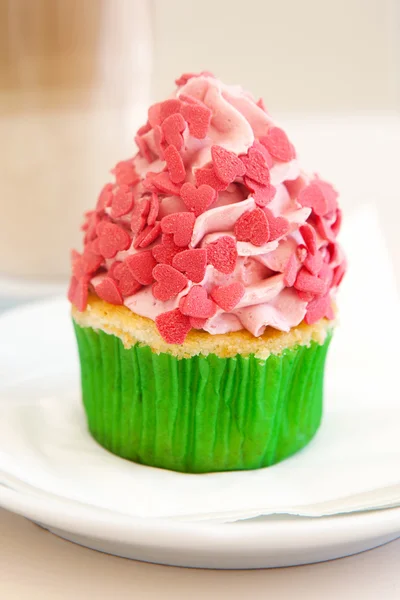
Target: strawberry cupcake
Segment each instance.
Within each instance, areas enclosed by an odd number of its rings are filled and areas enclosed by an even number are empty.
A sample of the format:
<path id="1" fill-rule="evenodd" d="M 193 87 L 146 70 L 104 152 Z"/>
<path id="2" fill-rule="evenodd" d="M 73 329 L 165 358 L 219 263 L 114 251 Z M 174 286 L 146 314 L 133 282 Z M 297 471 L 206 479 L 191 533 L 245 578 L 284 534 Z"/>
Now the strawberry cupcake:
<path id="1" fill-rule="evenodd" d="M 83 400 L 90 432 L 100 444 L 118 456 L 147 465 L 191 473 L 261 468 L 277 463 L 304 447 L 313 438 L 321 422 L 325 359 L 335 322 L 335 296 L 347 266 L 337 239 L 342 218 L 335 189 L 317 175 L 305 173 L 299 164 L 294 146 L 258 100 L 238 86 L 227 86 L 209 73 L 181 75 L 174 96 L 149 108 L 147 121 L 134 137 L 138 150 L 134 157 L 118 163 L 112 171 L 113 178 L 101 191 L 94 210 L 85 215 L 83 252 L 72 251 L 72 275 L 69 292 L 80 358 Z"/>

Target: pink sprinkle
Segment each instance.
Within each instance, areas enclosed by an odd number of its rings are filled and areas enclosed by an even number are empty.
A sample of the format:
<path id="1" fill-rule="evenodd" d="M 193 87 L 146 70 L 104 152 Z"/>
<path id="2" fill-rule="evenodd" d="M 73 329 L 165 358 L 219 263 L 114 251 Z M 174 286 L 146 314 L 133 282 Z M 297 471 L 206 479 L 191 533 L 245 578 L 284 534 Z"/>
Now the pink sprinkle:
<path id="1" fill-rule="evenodd" d="M 174 213 L 166 216 L 162 219 L 161 224 L 162 233 L 173 234 L 175 244 L 180 247 L 187 247 L 190 243 L 193 231 L 195 220 L 194 214 L 190 212 L 182 212 L 180 213 Z"/>
<path id="2" fill-rule="evenodd" d="M 281 161 L 286 162 L 292 160 L 295 156 L 294 148 L 288 139 L 285 132 L 281 129 L 277 127 L 271 127 L 268 132 L 266 137 L 260 138 L 260 142 L 264 145 L 273 157 Z"/>
<path id="3" fill-rule="evenodd" d="M 211 147 L 211 153 L 213 162 L 214 170 L 218 178 L 225 183 L 231 184 L 237 177 L 242 177 L 245 173 L 245 167 L 242 160 L 241 160 L 233 153 L 220 146 L 215 145 Z"/>
<path id="4" fill-rule="evenodd" d="M 138 292 L 142 288 L 141 284 L 136 281 L 129 268 L 126 261 L 122 262 L 114 263 L 115 267 L 109 270 L 109 276 L 117 280 L 119 289 L 123 297 L 127 297 L 133 295 Z"/>
<path id="5" fill-rule="evenodd" d="M 154 279 L 152 272 L 157 263 L 150 249 L 145 251 L 136 253 L 126 258 L 125 263 L 133 276 L 141 285 L 149 285 L 153 283 Z"/>
<path id="6" fill-rule="evenodd" d="M 234 232 L 238 241 L 243 241 L 252 243 L 255 246 L 261 246 L 269 241 L 270 232 L 267 218 L 263 210 L 259 208 L 253 209 L 242 214 L 236 222 L 234 228 Z"/>
<path id="7" fill-rule="evenodd" d="M 334 233 L 324 217 L 317 216 L 315 219 L 315 226 L 321 238 L 322 238 L 332 243 L 336 243 L 336 237 Z"/>
<path id="8" fill-rule="evenodd" d="M 194 137 L 198 139 L 204 139 L 206 136 L 210 125 L 212 114 L 211 110 L 203 104 L 192 104 L 184 104 L 182 107 L 181 112 L 185 120 L 187 121 L 189 129 L 189 133 Z"/>
<path id="9" fill-rule="evenodd" d="M 203 329 L 207 321 L 207 319 L 196 318 L 194 317 L 189 317 L 191 326 L 193 328 L 199 330 Z"/>
<path id="10" fill-rule="evenodd" d="M 182 115 L 178 113 L 176 113 L 167 117 L 162 124 L 162 130 L 167 144 L 175 146 L 178 151 L 182 149 L 183 145 L 183 138 L 182 133 L 185 129 L 186 125 L 185 121 Z"/>
<path id="11" fill-rule="evenodd" d="M 347 265 L 345 259 L 339 266 L 334 269 L 334 275 L 332 283 L 332 287 L 338 287 L 341 283 L 346 271 Z"/>
<path id="12" fill-rule="evenodd" d="M 304 240 L 306 246 L 309 251 L 312 255 L 315 255 L 317 251 L 317 241 L 315 229 L 307 223 L 300 227 L 300 232 Z"/>
<path id="13" fill-rule="evenodd" d="M 328 294 L 321 297 L 313 299 L 309 303 L 307 307 L 307 312 L 305 318 L 306 323 L 310 325 L 315 323 L 325 316 L 330 306 L 330 299 Z"/>
<path id="14" fill-rule="evenodd" d="M 134 200 L 132 189 L 126 185 L 121 185 L 114 193 L 111 206 L 111 214 L 112 218 L 116 219 L 121 217 L 125 215 L 131 211 L 133 206 Z"/>
<path id="15" fill-rule="evenodd" d="M 270 184 L 267 185 L 259 184 L 246 176 L 245 175 L 244 180 L 245 184 L 251 191 L 256 204 L 262 208 L 269 204 L 274 197 L 276 192 L 275 187 Z"/>
<path id="16" fill-rule="evenodd" d="M 115 305 L 119 305 L 123 304 L 123 298 L 116 282 L 110 277 L 106 276 L 99 284 L 95 286 L 95 290 L 97 295 L 103 300 L 111 304 Z"/>
<path id="17" fill-rule="evenodd" d="M 191 183 L 188 182 L 183 184 L 181 190 L 180 189 L 181 196 L 188 210 L 194 213 L 196 217 L 206 211 L 216 198 L 216 193 L 214 189 L 208 185 L 205 184 L 201 185 L 197 188 Z"/>
<path id="18" fill-rule="evenodd" d="M 217 191 L 223 191 L 227 189 L 228 185 L 220 180 L 215 173 L 214 169 L 211 165 L 211 167 L 206 167 L 195 170 L 195 178 L 197 186 L 203 185 L 208 185 Z"/>
<path id="19" fill-rule="evenodd" d="M 87 305 L 88 295 L 88 284 L 87 279 L 81 277 L 78 281 L 75 277 L 72 277 L 70 283 L 68 294 L 68 298 L 72 304 L 76 307 L 78 311 L 82 312 L 86 309 Z"/>
<path id="20" fill-rule="evenodd" d="M 191 328 L 190 319 L 181 313 L 179 309 L 175 309 L 161 314 L 156 317 L 155 322 L 158 330 L 162 338 L 169 344 L 182 344 Z"/>
<path id="21" fill-rule="evenodd" d="M 185 250 L 175 255 L 172 261 L 172 266 L 186 275 L 193 283 L 199 283 L 204 279 L 207 263 L 207 250 L 204 248 L 200 249 L 193 249 Z"/>
<path id="22" fill-rule="evenodd" d="M 308 292 L 312 294 L 319 295 L 323 295 L 326 291 L 326 286 L 324 282 L 317 277 L 312 275 L 303 267 L 298 274 L 294 285 L 299 291 Z"/>
<path id="23" fill-rule="evenodd" d="M 127 231 L 126 231 L 120 226 L 110 223 L 105 223 L 101 230 L 99 237 L 99 249 L 103 258 L 112 258 L 118 253 L 116 252 L 127 250 L 131 244 L 131 238 Z"/>
<path id="24" fill-rule="evenodd" d="M 148 171 L 146 174 L 145 178 L 142 183 L 145 190 L 149 192 L 156 192 L 159 190 L 154 186 L 153 182 L 154 178 L 159 174 L 155 172 Z"/>
<path id="25" fill-rule="evenodd" d="M 242 298 L 245 292 L 245 287 L 241 282 L 237 281 L 224 286 L 220 286 L 213 289 L 211 293 L 212 298 L 220 308 L 222 308 L 226 312 L 230 312 L 235 308 Z"/>
<path id="26" fill-rule="evenodd" d="M 215 269 L 225 274 L 230 274 L 235 271 L 238 255 L 235 240 L 229 236 L 222 236 L 216 241 L 207 245 L 208 262 L 213 265 Z"/>
<path id="27" fill-rule="evenodd" d="M 135 248 L 145 248 L 151 245 L 158 238 L 161 233 L 161 223 L 157 220 L 154 225 L 147 226 L 142 235 L 140 241 L 136 240 L 135 243 Z"/>
<path id="28" fill-rule="evenodd" d="M 153 192 L 150 201 L 150 207 L 147 219 L 147 224 L 150 225 L 154 225 L 155 222 L 158 216 L 160 205 L 159 199 L 157 193 Z"/>
<path id="29" fill-rule="evenodd" d="M 146 224 L 150 209 L 150 201 L 148 197 L 144 197 L 140 202 L 135 205 L 132 215 L 131 222 L 131 230 L 136 237 L 144 228 Z"/>
<path id="30" fill-rule="evenodd" d="M 273 241 L 277 239 L 281 238 L 288 234 L 290 227 L 289 221 L 283 217 L 274 217 L 273 213 L 269 209 L 265 208 L 264 211 L 268 222 L 270 235 L 269 236 L 269 241 Z"/>
<path id="31" fill-rule="evenodd" d="M 274 163 L 273 159 L 271 155 L 263 144 L 262 145 L 259 141 L 255 140 L 252 147 L 256 150 L 260 152 L 263 156 L 267 166 L 269 170 L 273 167 Z"/>
<path id="32" fill-rule="evenodd" d="M 160 119 L 162 124 L 169 116 L 174 114 L 179 113 L 181 108 L 181 101 L 178 99 L 168 99 L 160 104 Z"/>
<path id="33" fill-rule="evenodd" d="M 148 145 L 146 138 L 143 136 L 136 135 L 134 139 L 138 147 L 140 155 L 149 162 L 152 162 L 153 158 L 153 156 Z"/>
<path id="34" fill-rule="evenodd" d="M 247 156 L 241 156 L 240 158 L 244 165 L 246 170 L 246 176 L 251 179 L 260 184 L 265 185 L 270 185 L 270 177 L 269 170 L 266 164 L 263 154 L 254 148 L 250 148 L 248 152 Z"/>
<path id="35" fill-rule="evenodd" d="M 152 289 L 153 296 L 160 301 L 166 301 L 174 297 L 179 293 L 187 286 L 188 280 L 185 276 L 176 269 L 169 265 L 165 264 L 157 264 L 153 270 L 153 276 L 156 281 Z"/>
<path id="36" fill-rule="evenodd" d="M 200 285 L 196 285 L 191 288 L 186 296 L 181 299 L 180 304 L 180 310 L 185 315 L 196 318 L 207 319 L 214 315 L 216 311 L 216 306 L 213 301 L 209 299 L 206 289 Z"/>
<path id="37" fill-rule="evenodd" d="M 336 218 L 335 222 L 332 224 L 331 228 L 335 236 L 337 237 L 340 231 L 342 223 L 342 211 L 339 209 L 337 209 Z"/>
<path id="38" fill-rule="evenodd" d="M 321 216 L 325 215 L 328 210 L 328 204 L 323 193 L 320 188 L 316 183 L 311 183 L 300 191 L 297 199 L 299 203 L 303 206 L 312 208 L 312 209 L 316 215 Z"/>
<path id="39" fill-rule="evenodd" d="M 164 158 L 166 162 L 170 177 L 171 181 L 174 183 L 182 183 L 185 179 L 186 173 L 183 161 L 181 156 L 175 146 L 170 145 L 165 149 L 164 154 Z"/>
<path id="40" fill-rule="evenodd" d="M 102 189 L 98 198 L 96 206 L 96 211 L 103 212 L 105 208 L 110 206 L 113 198 L 113 187 L 114 187 L 111 183 L 107 183 Z"/>
<path id="41" fill-rule="evenodd" d="M 320 272 L 323 265 L 323 258 L 321 253 L 319 251 L 315 254 L 308 253 L 306 258 L 304 262 L 304 266 L 309 270 L 312 275 L 318 275 Z"/>
<path id="42" fill-rule="evenodd" d="M 158 263 L 167 264 L 172 265 L 172 262 L 175 255 L 182 251 L 182 248 L 176 245 L 173 241 L 173 235 L 167 234 L 162 234 L 162 243 L 157 245 L 152 248 L 152 252 L 155 259 Z M 168 241 L 167 241 L 169 237 L 171 239 Z"/>
<path id="43" fill-rule="evenodd" d="M 169 195 L 173 195 L 180 196 L 180 190 L 181 186 L 178 184 L 172 182 L 169 175 L 165 170 L 155 176 L 152 180 L 153 185 L 162 192 Z"/>
<path id="44" fill-rule="evenodd" d="M 129 186 L 133 186 L 139 182 L 140 178 L 134 167 L 132 160 L 119 161 L 112 171 L 116 178 L 116 183 L 120 186 L 124 185 Z"/>
<path id="45" fill-rule="evenodd" d="M 161 127 L 162 126 L 155 126 L 154 128 L 154 132 L 153 134 L 154 138 L 154 142 L 159 156 L 162 158 L 164 157 L 164 153 L 166 146 L 166 144 L 164 134 Z"/>
<path id="46" fill-rule="evenodd" d="M 147 121 L 145 125 L 142 126 L 138 129 L 137 134 L 138 136 L 142 136 L 149 132 L 150 131 L 152 127 L 149 121 Z"/>

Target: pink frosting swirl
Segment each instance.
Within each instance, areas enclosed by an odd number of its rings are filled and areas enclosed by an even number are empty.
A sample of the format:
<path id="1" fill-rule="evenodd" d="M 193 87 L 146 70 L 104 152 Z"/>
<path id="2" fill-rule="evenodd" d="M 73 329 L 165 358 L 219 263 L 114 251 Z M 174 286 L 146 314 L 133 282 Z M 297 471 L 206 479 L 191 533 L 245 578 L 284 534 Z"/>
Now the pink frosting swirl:
<path id="1" fill-rule="evenodd" d="M 302 322 L 312 323 L 324 317 L 333 318 L 332 301 L 345 271 L 345 259 L 336 239 L 340 228 L 341 216 L 335 189 L 317 176 L 310 176 L 301 171 L 293 145 L 258 101 L 238 86 L 227 86 L 209 74 L 181 76 L 174 97 L 150 107 L 147 121 L 135 138 L 139 151 L 135 157 L 118 163 L 113 171 L 115 181 L 103 187 L 95 209 L 86 215 L 83 253 L 72 253 L 72 274 L 69 297 L 79 310 L 85 310 L 89 290 L 110 303 L 123 304 L 135 313 L 154 320 L 163 338 L 170 343 L 182 343 L 192 327 L 216 334 L 246 329 L 255 336 L 261 336 L 267 327 L 288 331 Z"/>

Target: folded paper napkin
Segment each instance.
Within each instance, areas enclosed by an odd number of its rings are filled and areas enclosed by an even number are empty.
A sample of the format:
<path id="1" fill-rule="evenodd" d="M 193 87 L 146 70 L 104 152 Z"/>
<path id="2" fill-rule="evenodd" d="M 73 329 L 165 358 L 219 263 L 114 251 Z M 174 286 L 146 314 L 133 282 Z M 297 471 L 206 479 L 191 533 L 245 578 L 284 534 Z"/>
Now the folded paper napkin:
<path id="1" fill-rule="evenodd" d="M 99 446 L 88 434 L 79 396 L 78 366 L 67 306 L 62 300 L 47 304 L 44 323 L 31 322 L 31 338 L 37 333 L 41 339 L 39 352 L 33 353 L 34 345 L 17 326 L 17 317 L 0 319 L 0 364 L 10 364 L 0 381 L 0 483 L 11 485 L 23 493 L 48 493 L 131 516 L 193 520 L 214 520 L 226 522 L 266 515 L 288 514 L 314 517 L 363 510 L 400 506 L 400 412 L 397 355 L 398 328 L 396 324 L 399 302 L 389 260 L 374 208 L 367 206 L 347 221 L 342 237 L 343 244 L 351 258 L 349 271 L 339 299 L 341 322 L 333 341 L 327 366 L 326 407 L 322 428 L 310 445 L 292 458 L 267 469 L 251 471 L 196 475 L 175 473 L 134 464 L 116 457 Z M 23 356 L 30 351 L 29 367 L 22 378 L 19 365 L 29 363 Z M 26 324 L 31 307 L 20 322 Z"/>

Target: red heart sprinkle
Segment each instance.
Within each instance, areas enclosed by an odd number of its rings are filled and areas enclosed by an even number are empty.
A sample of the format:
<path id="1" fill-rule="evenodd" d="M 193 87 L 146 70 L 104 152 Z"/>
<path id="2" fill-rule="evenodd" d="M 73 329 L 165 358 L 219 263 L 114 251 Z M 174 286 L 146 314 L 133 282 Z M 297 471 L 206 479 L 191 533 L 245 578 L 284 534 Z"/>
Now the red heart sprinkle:
<path id="1" fill-rule="evenodd" d="M 156 317 L 155 322 L 158 330 L 162 338 L 169 344 L 182 344 L 191 328 L 190 319 L 181 313 L 179 309 L 175 309 L 161 314 Z"/>
<path id="2" fill-rule="evenodd" d="M 151 192 L 158 192 L 157 188 L 154 186 L 153 182 L 154 178 L 159 174 L 155 172 L 148 171 L 145 176 L 144 180 L 142 182 L 143 187 L 146 191 Z"/>
<path id="3" fill-rule="evenodd" d="M 319 251 L 314 255 L 309 252 L 304 262 L 304 266 L 309 270 L 312 275 L 318 275 L 323 265 L 323 259 L 322 255 Z"/>
<path id="4" fill-rule="evenodd" d="M 161 103 L 156 103 L 148 108 L 148 121 L 151 127 L 153 128 L 161 124 L 161 117 L 160 113 L 161 107 Z"/>
<path id="5" fill-rule="evenodd" d="M 207 250 L 204 248 L 200 249 L 193 249 L 185 250 L 175 255 L 172 261 L 172 266 L 186 275 L 193 283 L 199 283 L 204 279 L 207 263 Z"/>
<path id="6" fill-rule="evenodd" d="M 256 140 L 253 144 L 252 148 L 253 148 L 260 152 L 263 156 L 267 166 L 269 170 L 273 167 L 274 163 L 274 162 L 271 155 L 263 144 Z"/>
<path id="7" fill-rule="evenodd" d="M 325 264 L 322 260 L 322 266 L 318 274 L 318 277 L 325 283 L 327 291 L 328 290 L 329 290 L 331 286 L 333 280 L 334 274 L 333 270 L 326 262 Z"/>
<path id="8" fill-rule="evenodd" d="M 207 319 L 203 319 L 194 317 L 189 317 L 191 326 L 192 328 L 200 330 L 203 329 L 207 321 Z"/>
<path id="9" fill-rule="evenodd" d="M 246 171 L 246 176 L 260 184 L 266 185 L 270 185 L 270 177 L 269 170 L 266 164 L 264 157 L 261 152 L 251 147 L 248 152 L 247 156 L 241 156 L 240 159 L 243 163 L 245 167 Z"/>
<path id="10" fill-rule="evenodd" d="M 169 175 L 165 170 L 155 176 L 152 180 L 152 184 L 159 190 L 165 194 L 180 196 L 180 190 L 181 186 L 178 184 L 172 182 Z"/>
<path id="11" fill-rule="evenodd" d="M 152 250 L 153 255 L 157 262 L 171 265 L 173 259 L 175 255 L 182 251 L 182 248 L 176 245 L 173 241 L 173 235 L 163 234 L 162 237 L 162 243 L 155 246 Z M 166 241 L 169 237 L 171 241 Z"/>
<path id="12" fill-rule="evenodd" d="M 151 130 L 152 126 L 148 120 L 145 124 L 138 129 L 137 134 L 137 135 L 141 136 L 147 133 Z"/>
<path id="13" fill-rule="evenodd" d="M 74 255 L 72 269 L 73 275 L 78 279 L 86 275 L 92 275 L 99 269 L 103 262 L 103 257 L 98 254 L 96 254 L 86 247 L 84 251 L 82 256 L 77 253 Z"/>
<path id="14" fill-rule="evenodd" d="M 305 322 L 310 325 L 315 323 L 325 316 L 329 309 L 330 305 L 330 299 L 328 294 L 321 297 L 311 300 L 307 306 L 307 312 L 305 316 Z"/>
<path id="15" fill-rule="evenodd" d="M 182 313 L 190 317 L 205 319 L 207 319 L 214 315 L 216 311 L 216 306 L 213 301 L 209 299 L 206 289 L 203 287 L 198 285 L 192 287 L 187 295 L 180 300 L 180 309 Z"/>
<path id="16" fill-rule="evenodd" d="M 86 309 L 87 305 L 88 293 L 88 284 L 87 279 L 81 277 L 78 281 L 75 277 L 72 277 L 70 283 L 68 294 L 68 298 L 71 303 L 76 307 L 78 311 L 82 312 Z"/>
<path id="17" fill-rule="evenodd" d="M 139 252 L 127 257 L 124 262 L 135 279 L 142 285 L 149 285 L 153 283 L 154 279 L 152 272 L 157 263 L 153 255 L 151 250 L 145 250 L 147 251 Z"/>
<path id="18" fill-rule="evenodd" d="M 328 210 L 328 204 L 323 193 L 320 188 L 316 183 L 311 183 L 301 190 L 298 196 L 297 201 L 303 206 L 307 207 L 312 208 L 315 214 L 319 216 L 322 216 L 326 214 Z"/>
<path id="19" fill-rule="evenodd" d="M 284 273 L 284 277 L 283 281 L 285 286 L 289 287 L 293 286 L 296 280 L 299 267 L 298 261 L 295 253 L 293 253 L 289 259 L 285 267 Z"/>
<path id="20" fill-rule="evenodd" d="M 300 232 L 304 240 L 306 246 L 309 252 L 313 255 L 315 255 L 317 251 L 317 241 L 315 229 L 307 223 L 300 227 Z"/>
<path id="21" fill-rule="evenodd" d="M 188 280 L 185 276 L 176 269 L 169 265 L 165 264 L 157 264 L 153 270 L 153 276 L 156 281 L 152 289 L 153 296 L 160 301 L 166 301 L 174 297 L 186 287 Z"/>
<path id="22" fill-rule="evenodd" d="M 332 283 L 332 287 L 338 287 L 341 283 L 346 271 L 347 266 L 345 261 L 343 261 L 339 266 L 334 269 L 334 275 Z"/>
<path id="23" fill-rule="evenodd" d="M 116 219 L 120 217 L 125 215 L 131 211 L 133 206 L 134 200 L 132 189 L 126 185 L 121 185 L 114 193 L 111 206 L 111 214 L 112 218 Z"/>
<path id="24" fill-rule="evenodd" d="M 114 187 L 111 183 L 107 183 L 102 189 L 98 198 L 96 206 L 96 210 L 100 212 L 103 212 L 105 208 L 111 205 L 111 202 L 113 198 L 113 187 Z"/>
<path id="25" fill-rule="evenodd" d="M 183 184 L 180 192 L 183 200 L 187 208 L 194 213 L 196 217 L 206 211 L 216 198 L 216 191 L 210 186 L 205 184 L 201 185 L 197 188 L 191 183 L 188 182 Z"/>
<path id="26" fill-rule="evenodd" d="M 302 268 L 298 274 L 294 285 L 299 291 L 308 292 L 312 294 L 319 295 L 323 295 L 326 290 L 326 286 L 324 281 L 315 276 L 310 274 L 305 268 Z"/>
<path id="27" fill-rule="evenodd" d="M 120 186 L 125 185 L 129 186 L 133 186 L 139 182 L 140 178 L 134 167 L 132 160 L 119 161 L 112 171 L 116 178 L 116 183 Z"/>
<path id="28" fill-rule="evenodd" d="M 168 99 L 160 104 L 160 118 L 162 123 L 170 116 L 176 113 L 179 113 L 181 108 L 181 101 L 177 99 Z"/>
<path id="29" fill-rule="evenodd" d="M 180 213 L 174 213 L 164 217 L 161 222 L 161 228 L 163 233 L 172 234 L 174 235 L 174 243 L 180 247 L 187 247 L 191 241 L 195 220 L 195 215 L 190 212 L 182 212 Z"/>
<path id="30" fill-rule="evenodd" d="M 185 73 L 175 80 L 175 84 L 178 86 L 182 86 L 186 84 L 189 80 L 190 79 L 197 76 L 196 74 L 192 73 Z"/>
<path id="31" fill-rule="evenodd" d="M 175 146 L 170 145 L 165 149 L 164 154 L 164 159 L 166 162 L 170 177 L 171 181 L 174 183 L 180 183 L 184 181 L 186 176 L 186 172 L 182 158 Z"/>
<path id="32" fill-rule="evenodd" d="M 242 161 L 233 153 L 220 146 L 215 145 L 211 147 L 211 153 L 213 162 L 214 170 L 218 178 L 222 181 L 229 184 L 234 181 L 238 177 L 245 175 L 245 167 Z"/>
<path id="33" fill-rule="evenodd" d="M 225 274 L 230 274 L 235 271 L 238 255 L 235 240 L 229 236 L 222 236 L 214 242 L 207 245 L 207 250 L 208 262 L 213 265 L 215 269 Z"/>
<path id="34" fill-rule="evenodd" d="M 267 185 L 259 184 L 246 176 L 245 175 L 244 180 L 245 184 L 251 191 L 256 204 L 261 207 L 266 206 L 272 200 L 275 195 L 276 191 L 275 187 L 270 184 Z"/>
<path id="35" fill-rule="evenodd" d="M 288 220 L 283 217 L 275 217 L 271 211 L 266 208 L 264 212 L 268 221 L 270 234 L 269 241 L 273 241 L 287 235 L 290 229 L 290 225 Z"/>
<path id="36" fill-rule="evenodd" d="M 111 304 L 115 305 L 119 305 L 123 304 L 123 298 L 116 282 L 110 277 L 106 276 L 100 283 L 95 286 L 95 291 L 98 296 L 105 301 Z"/>
<path id="37" fill-rule="evenodd" d="M 211 110 L 203 104 L 184 104 L 182 107 L 181 112 L 185 120 L 188 122 L 189 132 L 195 139 L 203 139 L 206 137 L 211 120 L 212 114 Z"/>
<path id="38" fill-rule="evenodd" d="M 138 147 L 140 155 L 149 162 L 153 162 L 153 156 L 148 145 L 148 143 L 145 137 L 143 136 L 136 135 L 134 139 Z"/>
<path id="39" fill-rule="evenodd" d="M 316 216 L 315 219 L 315 226 L 320 237 L 332 243 L 336 243 L 336 237 L 330 226 L 326 220 L 322 217 Z"/>
<path id="40" fill-rule="evenodd" d="M 182 149 L 183 145 L 183 138 L 182 133 L 186 126 L 185 120 L 181 114 L 176 113 L 167 117 L 162 124 L 162 130 L 166 140 L 167 144 L 175 146 L 178 151 Z"/>
<path id="41" fill-rule="evenodd" d="M 238 241 L 242 241 L 249 242 L 256 246 L 261 246 L 269 241 L 270 234 L 268 221 L 263 209 L 257 208 L 246 212 L 242 215 L 239 218 L 236 222 L 234 228 L 234 232 Z"/>
<path id="42" fill-rule="evenodd" d="M 136 237 L 144 228 L 146 224 L 148 215 L 150 210 L 150 201 L 148 197 L 145 197 L 136 204 L 133 211 L 131 221 L 131 230 Z"/>
<path id="43" fill-rule="evenodd" d="M 157 193 L 153 192 L 150 201 L 150 207 L 147 219 L 147 224 L 150 225 L 154 225 L 154 224 L 157 219 L 159 212 L 160 204 L 159 199 Z"/>
<path id="44" fill-rule="evenodd" d="M 112 258 L 118 253 L 116 252 L 127 250 L 131 244 L 131 238 L 127 231 L 117 225 L 110 223 L 105 223 L 101 230 L 99 237 L 99 249 L 103 258 Z"/>
<path id="45" fill-rule="evenodd" d="M 285 132 L 281 129 L 277 127 L 271 127 L 265 137 L 260 138 L 260 142 L 265 146 L 272 156 L 281 161 L 286 162 L 292 160 L 295 156 L 294 148 L 288 139 Z"/>
<path id="46" fill-rule="evenodd" d="M 159 221 L 156 221 L 154 225 L 150 225 L 145 228 L 139 235 L 136 239 L 134 246 L 136 249 L 141 248 L 145 248 L 152 244 L 158 238 L 161 233 L 161 225 Z"/>
<path id="47" fill-rule="evenodd" d="M 226 312 L 230 312 L 235 308 L 242 298 L 245 292 L 245 286 L 240 282 L 236 281 L 224 286 L 215 287 L 211 292 L 211 296 L 218 306 Z"/>
<path id="48" fill-rule="evenodd" d="M 206 167 L 195 170 L 195 178 L 197 186 L 203 185 L 208 185 L 218 192 L 219 191 L 223 191 L 227 189 L 228 185 L 220 180 L 217 176 L 215 172 L 213 166 L 209 167 Z"/>
<path id="49" fill-rule="evenodd" d="M 119 289 L 123 297 L 127 297 L 133 295 L 139 291 L 142 287 L 140 283 L 136 280 L 128 266 L 126 259 L 124 262 L 114 263 L 115 267 L 109 270 L 109 276 L 117 280 Z"/>
<path id="50" fill-rule="evenodd" d="M 329 183 L 316 177 L 313 181 L 320 189 L 323 194 L 327 204 L 327 212 L 331 212 L 337 210 L 338 208 L 337 202 L 338 194 L 334 187 Z"/>

